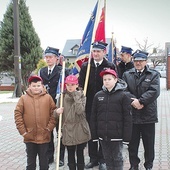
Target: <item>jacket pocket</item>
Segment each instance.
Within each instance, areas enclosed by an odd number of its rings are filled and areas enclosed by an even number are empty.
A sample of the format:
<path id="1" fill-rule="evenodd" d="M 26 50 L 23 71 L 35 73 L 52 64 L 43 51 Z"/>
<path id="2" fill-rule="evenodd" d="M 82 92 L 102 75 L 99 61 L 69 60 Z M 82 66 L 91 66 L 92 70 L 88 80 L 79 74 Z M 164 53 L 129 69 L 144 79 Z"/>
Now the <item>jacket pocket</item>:
<path id="1" fill-rule="evenodd" d="M 34 129 L 32 128 L 27 128 L 27 133 L 24 137 L 25 140 L 30 141 L 34 140 Z"/>
<path id="2" fill-rule="evenodd" d="M 64 145 L 72 145 L 73 143 L 72 144 L 73 140 L 73 134 L 74 128 L 72 124 L 72 126 L 68 126 L 64 125 L 62 131 L 63 136 L 62 137 L 62 141 Z"/>
<path id="3" fill-rule="evenodd" d="M 85 132 L 83 133 L 90 134 L 90 130 L 88 122 L 84 121 L 83 120 L 81 124 L 82 130 Z"/>
<path id="4" fill-rule="evenodd" d="M 142 83 L 142 87 L 147 88 L 150 86 L 150 82 L 143 81 Z"/>
<path id="5" fill-rule="evenodd" d="M 42 129 L 42 132 L 43 140 L 48 140 L 49 141 L 51 136 L 51 132 L 46 129 Z"/>
<path id="6" fill-rule="evenodd" d="M 91 135 L 89 125 L 87 121 L 83 121 L 79 124 L 80 126 L 80 128 L 78 128 L 80 132 L 78 136 L 77 134 L 77 137 L 78 141 L 83 141 L 81 142 L 86 141 L 86 142 L 89 141 L 91 139 Z"/>

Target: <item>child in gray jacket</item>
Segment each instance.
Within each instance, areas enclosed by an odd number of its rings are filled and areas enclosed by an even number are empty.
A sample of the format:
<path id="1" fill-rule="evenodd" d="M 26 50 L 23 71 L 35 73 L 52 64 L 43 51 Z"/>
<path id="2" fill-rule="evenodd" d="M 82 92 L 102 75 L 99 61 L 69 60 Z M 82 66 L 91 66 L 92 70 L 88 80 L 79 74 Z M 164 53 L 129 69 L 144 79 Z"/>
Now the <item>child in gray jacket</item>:
<path id="1" fill-rule="evenodd" d="M 55 114 L 58 116 L 58 115 L 62 114 L 62 139 L 63 145 L 67 146 L 68 154 L 68 165 L 70 170 L 76 170 L 76 165 L 79 170 L 84 170 L 84 149 L 86 145 L 86 141 L 87 143 L 91 138 L 91 136 L 89 126 L 86 120 L 85 111 L 86 98 L 83 93 L 82 91 L 77 91 L 78 84 L 78 80 L 76 76 L 72 75 L 69 75 L 66 79 L 65 81 L 66 89 L 63 95 L 63 107 L 59 108 L 55 110 Z M 77 161 L 76 163 L 75 156 L 76 151 Z"/>

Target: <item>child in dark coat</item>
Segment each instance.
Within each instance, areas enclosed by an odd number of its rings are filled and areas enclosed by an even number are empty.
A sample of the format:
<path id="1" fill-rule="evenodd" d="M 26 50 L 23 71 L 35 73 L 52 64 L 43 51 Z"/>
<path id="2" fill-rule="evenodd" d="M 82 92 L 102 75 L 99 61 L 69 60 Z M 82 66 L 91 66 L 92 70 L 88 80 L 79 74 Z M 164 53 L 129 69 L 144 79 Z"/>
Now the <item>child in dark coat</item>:
<path id="1" fill-rule="evenodd" d="M 101 144 L 104 157 L 106 162 L 107 170 L 123 170 L 123 158 L 122 153 L 123 143 L 128 144 L 131 138 L 132 129 L 132 125 L 131 104 L 130 106 L 131 100 L 128 96 L 124 90 L 126 87 L 126 83 L 120 79 L 118 81 L 117 75 L 115 71 L 111 69 L 106 69 L 100 73 L 100 76 L 103 77 L 103 90 L 99 91 L 95 96 L 93 102 L 92 112 L 90 124 L 92 138 L 94 142 L 99 140 Z"/>

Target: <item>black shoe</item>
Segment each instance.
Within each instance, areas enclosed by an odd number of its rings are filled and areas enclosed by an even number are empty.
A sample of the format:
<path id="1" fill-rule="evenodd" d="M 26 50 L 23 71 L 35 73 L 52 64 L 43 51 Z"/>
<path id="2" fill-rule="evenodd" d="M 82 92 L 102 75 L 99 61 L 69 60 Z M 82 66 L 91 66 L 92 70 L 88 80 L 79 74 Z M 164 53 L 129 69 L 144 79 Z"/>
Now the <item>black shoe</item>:
<path id="1" fill-rule="evenodd" d="M 50 158 L 52 159 L 49 159 L 48 163 L 51 164 L 54 162 L 54 158 Z"/>
<path id="2" fill-rule="evenodd" d="M 139 170 L 138 165 L 134 166 L 131 166 L 129 170 Z"/>
<path id="3" fill-rule="evenodd" d="M 152 170 L 152 168 L 146 168 L 146 170 Z"/>
<path id="4" fill-rule="evenodd" d="M 85 169 L 89 169 L 94 167 L 97 166 L 98 166 L 98 162 L 89 162 L 86 166 L 85 164 Z"/>
<path id="5" fill-rule="evenodd" d="M 59 163 L 59 167 L 60 167 L 64 166 L 64 162 L 60 160 Z"/>
<path id="6" fill-rule="evenodd" d="M 106 165 L 105 163 L 100 163 L 99 166 L 99 170 L 107 170 Z"/>

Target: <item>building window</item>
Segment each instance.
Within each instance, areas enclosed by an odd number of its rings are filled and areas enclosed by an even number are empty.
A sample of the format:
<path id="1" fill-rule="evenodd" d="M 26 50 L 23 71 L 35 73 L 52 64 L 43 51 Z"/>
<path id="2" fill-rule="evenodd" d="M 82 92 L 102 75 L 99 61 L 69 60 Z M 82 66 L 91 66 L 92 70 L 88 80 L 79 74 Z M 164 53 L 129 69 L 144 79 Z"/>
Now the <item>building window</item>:
<path id="1" fill-rule="evenodd" d="M 77 55 L 78 51 L 78 48 L 77 47 L 73 49 L 73 55 Z"/>

